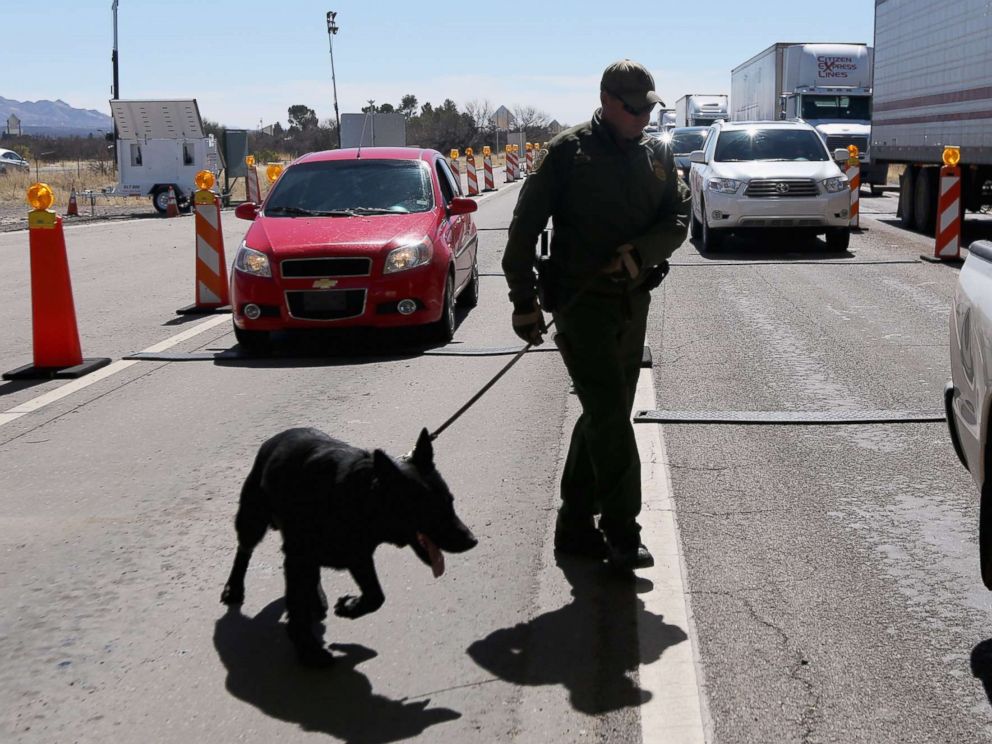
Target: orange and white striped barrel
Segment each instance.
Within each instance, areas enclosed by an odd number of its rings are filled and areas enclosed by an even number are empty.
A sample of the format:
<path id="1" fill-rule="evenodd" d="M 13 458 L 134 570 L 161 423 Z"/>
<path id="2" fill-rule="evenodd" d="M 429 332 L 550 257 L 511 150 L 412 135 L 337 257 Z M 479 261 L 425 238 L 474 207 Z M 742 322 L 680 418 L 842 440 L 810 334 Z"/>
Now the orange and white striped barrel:
<path id="1" fill-rule="evenodd" d="M 250 155 L 246 157 L 247 172 L 246 175 L 246 187 L 247 201 L 252 203 L 261 204 L 261 195 L 257 169 L 255 162 L 254 157 Z"/>
<path id="2" fill-rule="evenodd" d="M 513 154 L 511 145 L 506 145 L 504 152 L 504 179 L 506 183 L 512 183 L 514 180 L 514 174 L 512 160 Z"/>
<path id="3" fill-rule="evenodd" d="M 859 208 L 860 186 L 860 161 L 856 158 L 850 158 L 846 172 L 849 180 L 850 190 L 850 227 L 855 228 L 859 228 Z"/>
<path id="4" fill-rule="evenodd" d="M 529 175 L 533 172 L 534 152 L 534 144 L 527 142 L 525 148 L 526 146 L 526 174 Z"/>
<path id="5" fill-rule="evenodd" d="M 484 146 L 483 151 L 484 183 L 484 191 L 489 192 L 497 190 L 495 184 L 492 160 L 491 154 L 491 150 L 489 146 Z"/>
<path id="6" fill-rule="evenodd" d="M 477 195 L 480 193 L 478 183 L 478 179 L 473 148 L 466 148 L 466 166 L 468 195 Z"/>
<path id="7" fill-rule="evenodd" d="M 211 191 L 201 188 L 195 192 L 193 200 L 195 216 L 196 254 L 195 305 L 201 308 L 215 308 L 229 305 L 228 281 L 220 216 L 220 198 Z"/>
<path id="8" fill-rule="evenodd" d="M 959 166 L 943 165 L 940 170 L 937 222 L 935 241 L 935 257 L 942 259 L 960 259 L 961 211 L 961 170 Z"/>
<path id="9" fill-rule="evenodd" d="M 450 155 L 449 164 L 456 183 L 458 186 L 457 192 L 461 193 L 461 180 L 459 166 L 459 150 L 455 149 L 450 149 Z"/>

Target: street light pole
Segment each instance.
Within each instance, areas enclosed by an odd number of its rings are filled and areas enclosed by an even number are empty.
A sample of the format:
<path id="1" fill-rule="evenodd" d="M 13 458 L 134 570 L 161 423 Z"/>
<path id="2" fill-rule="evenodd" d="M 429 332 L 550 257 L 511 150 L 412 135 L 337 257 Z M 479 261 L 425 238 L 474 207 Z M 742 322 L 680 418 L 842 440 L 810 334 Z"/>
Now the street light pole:
<path id="1" fill-rule="evenodd" d="M 341 128 L 336 87 L 336 80 L 333 55 L 333 38 L 340 28 L 336 23 L 335 18 L 337 13 L 333 11 L 328 11 L 326 15 L 329 40 L 329 49 L 332 68 L 332 81 L 334 100 L 335 117 L 336 121 L 338 142 L 338 149 L 341 149 Z"/>
<path id="2" fill-rule="evenodd" d="M 114 100 L 119 99 L 119 82 L 118 59 L 118 23 L 117 18 L 118 0 L 113 0 L 112 6 L 113 18 L 113 49 L 112 54 L 113 76 L 113 87 L 112 96 Z"/>

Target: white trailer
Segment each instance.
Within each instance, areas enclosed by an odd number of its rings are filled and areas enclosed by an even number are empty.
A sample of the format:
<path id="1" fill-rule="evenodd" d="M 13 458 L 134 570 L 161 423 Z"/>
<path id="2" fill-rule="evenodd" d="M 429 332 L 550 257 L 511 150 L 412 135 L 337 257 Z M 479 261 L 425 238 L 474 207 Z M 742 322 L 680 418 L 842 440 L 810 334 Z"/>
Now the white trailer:
<path id="1" fill-rule="evenodd" d="M 170 185 L 179 203 L 185 206 L 196 187 L 194 180 L 196 173 L 202 170 L 209 170 L 218 178 L 223 165 L 214 136 L 205 134 L 195 99 L 183 100 L 111 100 L 110 105 L 117 132 L 116 148 L 119 180 L 112 193 L 130 196 L 151 196 L 155 208 L 161 213 L 166 212 Z"/>
<path id="2" fill-rule="evenodd" d="M 886 179 L 886 168 L 870 168 L 869 142 L 871 127 L 872 75 L 872 48 L 863 43 L 838 43 L 834 44 L 781 42 L 772 45 L 731 71 L 731 119 L 735 121 L 764 121 L 800 117 L 816 128 L 830 151 L 854 145 L 859 149 L 862 183 L 869 184 L 874 194 Z"/>
<path id="3" fill-rule="evenodd" d="M 675 110 L 675 127 L 702 126 L 709 126 L 715 121 L 728 119 L 728 100 L 725 94 L 687 94 L 677 100 Z"/>
<path id="4" fill-rule="evenodd" d="M 904 164 L 898 213 L 904 225 L 932 235 L 936 217 L 939 167 L 945 145 L 961 147 L 962 203 L 966 210 L 977 211 L 992 203 L 992 53 L 992 16 L 988 0 L 960 0 L 940 5 L 939 19 L 930 0 L 875 0 L 875 115 L 872 132 L 872 159 L 881 165 Z"/>

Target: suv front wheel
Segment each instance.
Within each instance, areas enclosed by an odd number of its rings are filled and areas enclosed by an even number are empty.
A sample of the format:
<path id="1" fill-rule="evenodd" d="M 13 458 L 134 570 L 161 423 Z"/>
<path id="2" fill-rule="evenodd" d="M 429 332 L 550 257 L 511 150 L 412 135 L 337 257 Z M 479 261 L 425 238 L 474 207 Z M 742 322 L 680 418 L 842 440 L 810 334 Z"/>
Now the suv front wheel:
<path id="1" fill-rule="evenodd" d="M 705 202 L 701 200 L 700 204 L 701 214 L 701 230 L 703 246 L 707 252 L 716 252 L 720 250 L 725 240 L 725 233 L 721 230 L 715 230 L 709 227 L 706 211 Z"/>
<path id="2" fill-rule="evenodd" d="M 835 251 L 844 251 L 848 250 L 850 239 L 850 232 L 849 228 L 831 228 L 826 231 L 825 237 L 828 249 Z"/>

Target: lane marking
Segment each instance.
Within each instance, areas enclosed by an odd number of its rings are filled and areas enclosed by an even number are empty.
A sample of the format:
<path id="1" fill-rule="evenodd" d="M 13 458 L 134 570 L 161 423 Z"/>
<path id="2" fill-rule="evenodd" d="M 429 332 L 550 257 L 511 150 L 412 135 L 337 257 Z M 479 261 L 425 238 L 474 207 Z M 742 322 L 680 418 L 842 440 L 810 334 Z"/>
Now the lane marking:
<path id="1" fill-rule="evenodd" d="M 651 693 L 650 699 L 640 707 L 643 744 L 705 744 L 707 711 L 699 683 L 702 673 L 698 652 L 698 641 L 685 579 L 685 568 L 675 511 L 662 427 L 635 426 L 635 436 L 642 464 L 643 507 L 639 518 L 645 545 L 650 548 L 656 560 L 654 568 L 637 571 L 637 575 L 651 581 L 654 589 L 641 595 L 647 613 L 663 616 L 665 625 L 676 625 L 686 632 L 689 641 L 666 648 L 658 660 L 639 667 L 640 688 Z M 652 410 L 655 404 L 654 376 L 650 369 L 642 369 L 637 384 L 634 408 Z M 649 628 L 638 624 L 638 636 L 641 660 L 645 659 L 660 643 L 652 636 L 660 631 L 653 623 Z"/>
<path id="2" fill-rule="evenodd" d="M 34 412 L 49 404 L 62 399 L 110 376 L 141 362 L 141 360 L 119 360 L 86 376 L 71 381 L 55 389 L 0 413 L 0 427 L 26 414 Z M 158 353 L 200 334 L 224 322 L 230 322 L 230 317 L 226 315 L 218 315 L 190 328 L 146 349 L 141 353 Z"/>

